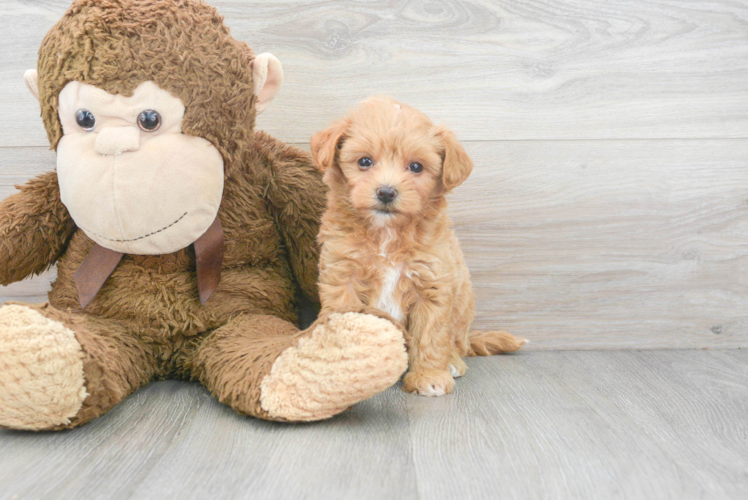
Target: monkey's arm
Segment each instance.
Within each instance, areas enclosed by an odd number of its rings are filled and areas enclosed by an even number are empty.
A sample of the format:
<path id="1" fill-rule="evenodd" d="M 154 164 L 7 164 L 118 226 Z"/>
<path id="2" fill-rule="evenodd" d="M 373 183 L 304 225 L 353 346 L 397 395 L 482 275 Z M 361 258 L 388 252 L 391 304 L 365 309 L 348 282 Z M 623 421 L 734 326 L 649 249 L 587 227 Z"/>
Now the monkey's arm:
<path id="1" fill-rule="evenodd" d="M 318 234 L 322 215 L 325 210 L 327 187 L 322 181 L 320 173 L 313 165 L 309 154 L 296 148 L 276 143 L 276 151 L 267 157 L 271 173 L 267 186 L 267 194 L 268 204 L 285 242 L 293 272 L 304 294 L 315 303 L 319 303 L 318 279 L 319 247 L 316 239 Z"/>
<path id="2" fill-rule="evenodd" d="M 25 184 L 17 187 L 21 191 L 0 202 L 0 284 L 5 285 L 21 280 L 32 274 L 39 274 L 55 263 L 64 250 L 68 241 L 75 229 L 74 223 L 61 201 L 56 172 L 48 172 L 32 179 Z"/>

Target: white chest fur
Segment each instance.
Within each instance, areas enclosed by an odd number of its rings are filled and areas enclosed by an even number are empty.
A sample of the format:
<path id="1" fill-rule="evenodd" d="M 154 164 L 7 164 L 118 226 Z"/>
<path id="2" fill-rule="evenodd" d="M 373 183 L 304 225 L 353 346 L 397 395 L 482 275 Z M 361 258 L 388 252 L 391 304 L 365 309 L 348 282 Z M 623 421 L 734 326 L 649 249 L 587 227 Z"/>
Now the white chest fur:
<path id="1" fill-rule="evenodd" d="M 385 268 L 381 291 L 377 303 L 377 308 L 389 314 L 398 321 L 402 322 L 405 318 L 400 306 L 399 301 L 395 298 L 395 293 L 397 285 L 400 280 L 402 272 L 401 266 L 397 265 L 390 265 Z"/>

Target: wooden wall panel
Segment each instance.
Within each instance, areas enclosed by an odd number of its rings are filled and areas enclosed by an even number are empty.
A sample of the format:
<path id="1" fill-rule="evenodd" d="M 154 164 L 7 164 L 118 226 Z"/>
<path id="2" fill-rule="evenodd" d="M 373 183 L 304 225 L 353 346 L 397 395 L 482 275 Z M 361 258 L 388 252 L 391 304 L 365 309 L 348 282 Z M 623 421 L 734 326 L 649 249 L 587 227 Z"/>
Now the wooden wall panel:
<path id="1" fill-rule="evenodd" d="M 235 36 L 260 52 L 274 52 L 284 64 L 286 80 L 277 100 L 259 120 L 259 126 L 285 141 L 304 142 L 359 100 L 373 93 L 388 93 L 451 125 L 464 140 L 616 138 L 683 138 L 748 137 L 748 4 L 744 1 L 717 1 L 706 3 L 667 0 L 451 1 L 380 1 L 252 2 L 232 0 L 214 1 Z M 46 146 L 46 138 L 39 123 L 37 106 L 21 82 L 23 71 L 36 65 L 36 52 L 43 37 L 69 4 L 68 0 L 23 1 L 5 0 L 0 8 L 0 107 L 14 119 L 0 121 L 0 146 Z"/>
<path id="2" fill-rule="evenodd" d="M 748 140 L 673 140 L 667 141 L 536 141 L 469 144 L 468 149 L 478 165 L 471 178 L 454 192 L 450 209 L 471 270 L 477 298 L 477 329 L 504 328 L 534 340 L 536 348 L 577 348 L 748 347 Z"/>
<path id="3" fill-rule="evenodd" d="M 477 328 L 503 327 L 533 339 L 536 349 L 703 347 L 748 347 L 746 238 L 748 234 L 748 2 L 621 1 L 331 1 L 253 2 L 213 1 L 236 36 L 257 50 L 274 52 L 284 63 L 286 81 L 277 99 L 257 124 L 281 139 L 306 147 L 307 139 L 367 94 L 387 92 L 453 127 L 477 163 L 475 174 L 452 198 L 451 211 L 473 273 L 478 303 Z M 0 101 L 0 198 L 13 193 L 12 185 L 55 166 L 35 103 L 22 83 L 23 70 L 34 66 L 39 42 L 69 4 L 68 0 L 7 1 L 0 6 Z M 55 270 L 48 274 L 0 290 L 0 299 L 40 300 Z"/>

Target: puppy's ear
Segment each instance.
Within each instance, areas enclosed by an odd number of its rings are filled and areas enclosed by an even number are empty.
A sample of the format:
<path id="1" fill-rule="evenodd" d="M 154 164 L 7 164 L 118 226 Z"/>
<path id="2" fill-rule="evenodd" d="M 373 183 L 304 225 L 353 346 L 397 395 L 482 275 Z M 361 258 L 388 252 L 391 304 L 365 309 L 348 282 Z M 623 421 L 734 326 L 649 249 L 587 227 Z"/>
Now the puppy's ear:
<path id="1" fill-rule="evenodd" d="M 444 149 L 443 155 L 442 178 L 445 189 L 450 190 L 462 184 L 469 176 L 473 167 L 473 163 L 469 156 L 452 131 L 442 126 L 437 128 L 436 136 L 441 139 Z"/>
<path id="2" fill-rule="evenodd" d="M 348 128 L 349 123 L 348 119 L 344 119 L 319 132 L 312 137 L 310 145 L 311 152 L 314 163 L 320 171 L 325 172 L 334 165 L 338 148 L 341 146 L 344 135 Z"/>

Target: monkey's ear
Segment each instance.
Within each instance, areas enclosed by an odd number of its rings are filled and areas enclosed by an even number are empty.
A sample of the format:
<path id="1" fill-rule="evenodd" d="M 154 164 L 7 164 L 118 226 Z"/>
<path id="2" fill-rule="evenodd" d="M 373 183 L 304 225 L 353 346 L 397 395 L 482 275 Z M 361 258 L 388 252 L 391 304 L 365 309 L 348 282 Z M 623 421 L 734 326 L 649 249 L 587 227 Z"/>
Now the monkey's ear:
<path id="1" fill-rule="evenodd" d="M 444 149 L 442 171 L 442 178 L 445 189 L 450 190 L 462 184 L 469 176 L 473 167 L 473 163 L 465 150 L 456 137 L 454 133 L 445 127 L 441 126 L 437 128 L 436 135 L 441 139 Z"/>
<path id="2" fill-rule="evenodd" d="M 315 164 L 320 171 L 325 172 L 335 164 L 337 150 L 341 146 L 344 135 L 348 128 L 349 122 L 348 118 L 339 121 L 327 128 L 317 133 L 311 138 L 310 147 L 313 160 Z"/>
<path id="3" fill-rule="evenodd" d="M 257 97 L 256 106 L 256 112 L 259 116 L 269 105 L 282 85 L 283 77 L 283 72 L 281 63 L 275 56 L 269 53 L 264 53 L 256 56 L 251 63 L 254 93 Z"/>
<path id="4" fill-rule="evenodd" d="M 37 100 L 39 99 L 38 80 L 38 73 L 36 69 L 28 69 L 24 74 L 24 80 L 27 87 L 32 94 Z"/>

